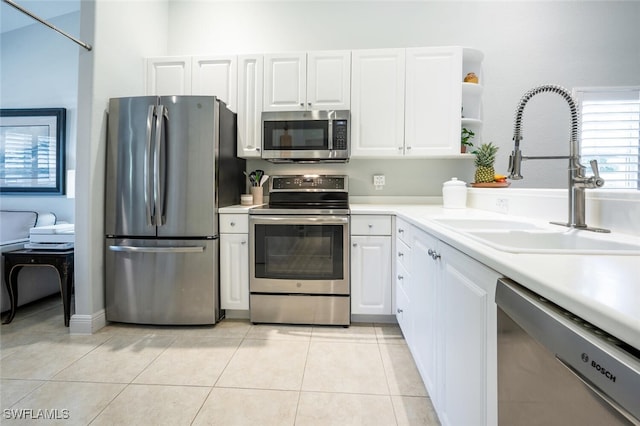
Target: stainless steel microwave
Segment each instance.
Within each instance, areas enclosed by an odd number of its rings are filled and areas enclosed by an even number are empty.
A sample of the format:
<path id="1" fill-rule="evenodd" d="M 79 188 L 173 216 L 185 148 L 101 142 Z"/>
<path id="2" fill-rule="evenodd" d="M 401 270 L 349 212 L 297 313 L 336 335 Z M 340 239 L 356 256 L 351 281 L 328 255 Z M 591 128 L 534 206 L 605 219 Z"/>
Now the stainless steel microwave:
<path id="1" fill-rule="evenodd" d="M 304 111 L 262 112 L 262 158 L 274 162 L 318 162 L 322 161 L 345 162 L 349 161 L 350 147 L 350 114 L 348 110 L 333 110 L 329 111 Z"/>

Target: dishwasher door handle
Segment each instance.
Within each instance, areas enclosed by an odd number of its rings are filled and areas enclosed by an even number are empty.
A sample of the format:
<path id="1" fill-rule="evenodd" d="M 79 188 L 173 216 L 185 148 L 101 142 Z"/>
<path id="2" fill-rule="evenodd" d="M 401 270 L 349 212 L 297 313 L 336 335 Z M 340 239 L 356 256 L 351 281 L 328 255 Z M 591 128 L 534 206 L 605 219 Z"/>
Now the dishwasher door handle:
<path id="1" fill-rule="evenodd" d="M 623 416 L 633 424 L 638 421 L 633 415 L 616 402 L 603 391 L 600 389 L 587 378 L 582 375 L 581 373 L 571 366 L 571 364 L 565 361 L 556 354 L 555 356 L 556 360 L 578 379 L 592 392 L 604 402 Z"/>

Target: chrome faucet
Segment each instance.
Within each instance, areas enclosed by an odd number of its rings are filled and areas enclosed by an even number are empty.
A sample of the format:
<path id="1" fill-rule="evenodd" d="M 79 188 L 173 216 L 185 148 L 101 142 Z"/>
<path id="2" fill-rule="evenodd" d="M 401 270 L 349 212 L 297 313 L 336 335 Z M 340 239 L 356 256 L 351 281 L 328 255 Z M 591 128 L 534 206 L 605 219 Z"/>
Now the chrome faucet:
<path id="1" fill-rule="evenodd" d="M 523 95 L 516 110 L 514 126 L 514 148 L 509 159 L 509 178 L 513 180 L 519 180 L 523 178 L 521 174 L 521 161 L 528 159 L 569 159 L 568 174 L 568 222 L 552 222 L 552 223 L 569 227 L 597 232 L 610 232 L 609 230 L 587 226 L 585 222 L 585 188 L 598 188 L 604 186 L 604 181 L 599 174 L 597 160 L 591 160 L 590 163 L 594 176 L 586 177 L 586 169 L 580 162 L 579 125 L 577 104 L 567 89 L 556 85 L 541 85 L 530 90 Z M 523 156 L 519 147 L 522 137 L 521 128 L 522 116 L 526 105 L 533 96 L 546 92 L 559 93 L 569 104 L 571 115 L 570 156 Z"/>

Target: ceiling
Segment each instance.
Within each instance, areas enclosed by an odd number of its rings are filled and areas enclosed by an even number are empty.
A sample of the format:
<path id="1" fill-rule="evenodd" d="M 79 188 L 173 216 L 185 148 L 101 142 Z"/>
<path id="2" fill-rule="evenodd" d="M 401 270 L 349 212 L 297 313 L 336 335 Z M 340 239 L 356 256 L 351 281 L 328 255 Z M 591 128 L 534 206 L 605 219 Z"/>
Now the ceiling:
<path id="1" fill-rule="evenodd" d="M 79 11 L 80 9 L 80 0 L 11 0 L 15 3 L 31 12 L 35 15 L 45 20 L 48 20 L 57 16 Z M 21 12 L 2 0 L 0 7 L 0 32 L 2 33 L 37 23 L 37 21 Z"/>

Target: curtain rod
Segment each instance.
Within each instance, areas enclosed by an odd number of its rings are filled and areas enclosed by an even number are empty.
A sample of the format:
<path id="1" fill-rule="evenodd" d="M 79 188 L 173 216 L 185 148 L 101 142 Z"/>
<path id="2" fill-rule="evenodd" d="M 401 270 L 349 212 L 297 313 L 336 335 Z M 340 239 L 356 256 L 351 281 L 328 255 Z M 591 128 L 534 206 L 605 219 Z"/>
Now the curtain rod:
<path id="1" fill-rule="evenodd" d="M 50 28 L 64 36 L 68 38 L 79 45 L 90 51 L 92 50 L 92 46 L 86 43 L 79 40 L 62 30 L 58 28 L 27 10 L 11 0 L 3 0 L 3 1 L 16 9 L 32 18 Z"/>

